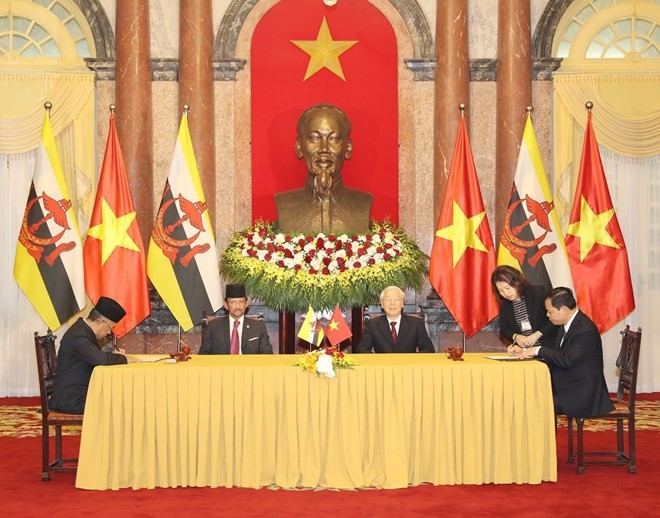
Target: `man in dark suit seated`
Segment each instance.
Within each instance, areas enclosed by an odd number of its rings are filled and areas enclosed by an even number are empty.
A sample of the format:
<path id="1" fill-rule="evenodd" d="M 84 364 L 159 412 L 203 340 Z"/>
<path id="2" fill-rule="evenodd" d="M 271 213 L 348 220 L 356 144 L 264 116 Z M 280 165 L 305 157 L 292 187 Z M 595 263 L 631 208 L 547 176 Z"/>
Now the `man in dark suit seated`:
<path id="1" fill-rule="evenodd" d="M 603 370 L 603 356 L 601 336 L 592 320 L 578 309 L 573 293 L 569 288 L 559 287 L 548 293 L 545 302 L 548 317 L 553 324 L 561 326 L 554 345 L 531 346 L 526 348 L 515 345 L 509 347 L 510 353 L 521 358 L 537 357 L 543 360 L 550 366 L 554 396 L 555 413 L 575 418 L 584 418 L 599 415 L 613 410 L 614 406 L 609 397 Z"/>
<path id="2" fill-rule="evenodd" d="M 366 324 L 362 338 L 354 352 L 359 353 L 373 352 L 380 353 L 395 353 L 436 352 L 429 337 L 423 321 L 416 317 L 402 314 L 404 298 L 404 291 L 395 286 L 389 286 L 382 291 L 380 297 L 380 303 L 386 315 L 370 319 Z"/>
<path id="3" fill-rule="evenodd" d="M 199 354 L 273 354 L 266 327 L 262 321 L 246 318 L 245 314 L 249 304 L 246 294 L 245 286 L 241 284 L 229 284 L 226 286 L 224 307 L 228 310 L 228 315 L 210 321 L 203 335 Z"/>
<path id="4" fill-rule="evenodd" d="M 67 330 L 62 339 L 57 358 L 56 376 L 53 393 L 49 403 L 50 409 L 73 414 L 83 414 L 89 385 L 93 369 L 99 365 L 116 365 L 139 362 L 137 358 L 119 351 L 113 352 L 111 347 L 103 347 L 112 343 L 112 331 L 116 324 L 125 316 L 126 312 L 120 304 L 111 298 L 101 296 L 86 319 L 80 318 Z"/>

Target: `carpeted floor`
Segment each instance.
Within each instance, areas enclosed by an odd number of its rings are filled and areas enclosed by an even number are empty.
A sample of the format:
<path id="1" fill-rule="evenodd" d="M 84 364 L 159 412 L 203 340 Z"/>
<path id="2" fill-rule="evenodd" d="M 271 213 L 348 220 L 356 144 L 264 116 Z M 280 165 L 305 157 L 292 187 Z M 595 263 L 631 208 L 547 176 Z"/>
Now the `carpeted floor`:
<path id="1" fill-rule="evenodd" d="M 221 516 L 246 518 L 267 516 L 305 518 L 336 512 L 344 518 L 435 516 L 447 515 L 491 518 L 503 516 L 533 518 L 573 516 L 600 518 L 618 518 L 622 516 L 660 517 L 658 491 L 660 478 L 660 394 L 643 395 L 638 406 L 640 424 L 637 437 L 638 473 L 631 476 L 623 466 L 589 466 L 585 474 L 577 475 L 575 465 L 566 463 L 566 428 L 557 432 L 558 479 L 556 483 L 527 484 L 431 486 L 426 484 L 405 489 L 344 491 L 326 490 L 285 490 L 230 488 L 176 488 L 147 490 L 91 491 L 75 489 L 75 473 L 55 473 L 49 483 L 40 482 L 41 441 L 36 401 L 0 401 L 0 446 L 5 464 L 0 473 L 0 517 L 72 517 L 92 515 L 96 517 Z M 609 449 L 616 436 L 611 428 L 601 432 L 588 430 L 584 441 L 592 449 Z M 72 435 L 66 443 L 65 454 L 75 454 L 79 443 L 78 429 L 70 429 Z"/>

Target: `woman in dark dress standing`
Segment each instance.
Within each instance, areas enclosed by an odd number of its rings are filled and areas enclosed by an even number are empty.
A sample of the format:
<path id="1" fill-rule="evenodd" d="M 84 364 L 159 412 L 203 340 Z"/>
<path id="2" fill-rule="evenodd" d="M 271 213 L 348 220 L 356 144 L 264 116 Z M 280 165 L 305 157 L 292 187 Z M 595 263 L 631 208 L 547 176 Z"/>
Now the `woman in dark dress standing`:
<path id="1" fill-rule="evenodd" d="M 542 344 L 553 345 L 557 327 L 550 322 L 547 316 L 545 306 L 546 291 L 544 287 L 531 285 L 522 272 L 508 265 L 497 266 L 491 276 L 491 283 L 496 297 L 500 304 L 500 334 L 506 339 L 523 347 L 529 347 Z"/>

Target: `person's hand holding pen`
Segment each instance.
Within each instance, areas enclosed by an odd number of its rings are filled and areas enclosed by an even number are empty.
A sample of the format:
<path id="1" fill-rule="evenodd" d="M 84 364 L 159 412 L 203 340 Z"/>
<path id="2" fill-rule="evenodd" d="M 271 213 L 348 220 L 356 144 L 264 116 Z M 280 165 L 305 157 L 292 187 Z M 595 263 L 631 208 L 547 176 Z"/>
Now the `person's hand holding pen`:
<path id="1" fill-rule="evenodd" d="M 529 335 L 515 334 L 514 332 L 513 339 L 513 343 L 518 345 L 524 348 L 530 347 L 536 344 L 540 340 L 543 335 L 540 331 L 536 331 Z"/>

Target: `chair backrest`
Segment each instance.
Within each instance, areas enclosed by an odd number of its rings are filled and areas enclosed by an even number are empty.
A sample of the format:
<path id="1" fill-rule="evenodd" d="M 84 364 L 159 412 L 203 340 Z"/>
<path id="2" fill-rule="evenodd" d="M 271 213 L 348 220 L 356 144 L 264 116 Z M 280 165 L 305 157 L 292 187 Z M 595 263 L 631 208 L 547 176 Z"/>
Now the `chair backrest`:
<path id="1" fill-rule="evenodd" d="M 53 391 L 56 375 L 56 370 L 57 358 L 55 346 L 56 337 L 49 328 L 46 335 L 40 336 L 37 331 L 34 334 L 35 347 L 36 353 L 39 381 L 42 412 L 46 413 L 48 409 L 48 401 Z"/>
<path id="2" fill-rule="evenodd" d="M 619 368 L 619 380 L 617 394 L 617 401 L 627 401 L 629 409 L 633 409 L 635 404 L 637 377 L 642 331 L 639 327 L 637 331 L 632 331 L 629 325 L 621 332 L 622 338 L 620 352 L 615 365 Z"/>

